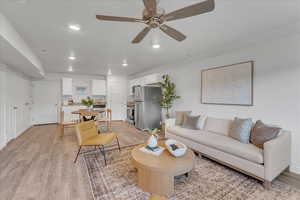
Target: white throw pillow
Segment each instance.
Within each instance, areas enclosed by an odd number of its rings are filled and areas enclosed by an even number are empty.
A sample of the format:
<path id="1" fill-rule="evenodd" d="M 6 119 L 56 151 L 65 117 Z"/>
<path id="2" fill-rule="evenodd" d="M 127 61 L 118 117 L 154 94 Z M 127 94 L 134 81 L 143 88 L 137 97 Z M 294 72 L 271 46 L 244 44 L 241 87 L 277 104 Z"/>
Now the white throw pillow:
<path id="1" fill-rule="evenodd" d="M 202 130 L 204 129 L 205 122 L 207 118 L 207 116 L 205 115 L 201 115 L 198 121 L 197 128 L 197 129 Z"/>

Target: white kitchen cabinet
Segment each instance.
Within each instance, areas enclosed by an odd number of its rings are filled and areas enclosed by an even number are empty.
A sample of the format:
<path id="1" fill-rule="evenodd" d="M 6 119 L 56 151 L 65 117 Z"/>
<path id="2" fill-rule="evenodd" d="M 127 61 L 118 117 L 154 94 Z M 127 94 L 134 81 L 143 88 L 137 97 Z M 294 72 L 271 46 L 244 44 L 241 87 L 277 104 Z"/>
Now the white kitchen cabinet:
<path id="1" fill-rule="evenodd" d="M 92 95 L 106 95 L 106 81 L 104 80 L 92 80 Z"/>
<path id="2" fill-rule="evenodd" d="M 156 83 L 160 82 L 160 78 L 158 74 L 151 74 L 144 77 L 144 85 L 156 84 Z"/>
<path id="3" fill-rule="evenodd" d="M 133 89 L 132 88 L 137 85 L 139 85 L 138 79 L 134 79 L 129 81 L 128 89 L 128 93 L 129 95 L 133 95 Z"/>
<path id="4" fill-rule="evenodd" d="M 62 78 L 62 94 L 65 95 L 73 95 L 73 82 L 72 78 Z"/>
<path id="5" fill-rule="evenodd" d="M 152 74 L 145 76 L 135 79 L 129 81 L 128 89 L 128 93 L 129 95 L 133 95 L 132 88 L 133 86 L 142 85 L 140 86 L 155 84 L 161 81 L 161 78 L 159 74 Z"/>

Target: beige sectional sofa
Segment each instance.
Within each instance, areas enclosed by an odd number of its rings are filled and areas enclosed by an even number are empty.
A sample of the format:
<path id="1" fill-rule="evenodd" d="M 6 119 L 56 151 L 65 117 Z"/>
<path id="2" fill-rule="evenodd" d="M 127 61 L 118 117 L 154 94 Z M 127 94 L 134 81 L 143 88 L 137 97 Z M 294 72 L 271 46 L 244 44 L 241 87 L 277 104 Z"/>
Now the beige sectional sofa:
<path id="1" fill-rule="evenodd" d="M 203 130 L 193 130 L 184 128 L 175 125 L 175 119 L 167 119 L 165 122 L 166 128 L 165 133 L 166 137 L 180 141 L 201 154 L 221 163 L 260 180 L 264 182 L 265 187 L 269 187 L 271 182 L 283 171 L 290 166 L 291 157 L 291 135 L 289 131 L 282 130 L 278 137 L 264 144 L 264 149 L 261 149 L 252 144 L 245 144 L 228 136 L 228 134 L 232 120 L 219 119 L 208 117 L 205 122 Z"/>

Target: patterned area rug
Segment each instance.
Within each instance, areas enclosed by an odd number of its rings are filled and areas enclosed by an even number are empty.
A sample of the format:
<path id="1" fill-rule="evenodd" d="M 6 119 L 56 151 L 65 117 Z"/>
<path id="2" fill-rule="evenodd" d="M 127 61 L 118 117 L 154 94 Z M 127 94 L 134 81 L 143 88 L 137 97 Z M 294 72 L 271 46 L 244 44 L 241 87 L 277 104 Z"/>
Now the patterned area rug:
<path id="1" fill-rule="evenodd" d="M 300 200 L 300 190 L 279 181 L 275 181 L 272 185 L 271 190 L 265 190 L 261 183 L 252 178 L 225 167 L 205 158 L 200 158 L 196 157 L 196 163 L 195 168 L 191 173 L 190 179 L 184 176 L 176 177 L 175 182 L 175 194 L 168 197 L 171 200 Z M 107 152 L 108 164 L 105 168 L 103 158 L 99 151 L 83 155 L 90 178 L 91 186 L 95 200 L 148 200 L 149 194 L 144 192 L 137 187 L 137 173 L 132 166 L 130 153 L 133 147 L 127 147 L 122 149 L 121 153 L 116 150 Z"/>

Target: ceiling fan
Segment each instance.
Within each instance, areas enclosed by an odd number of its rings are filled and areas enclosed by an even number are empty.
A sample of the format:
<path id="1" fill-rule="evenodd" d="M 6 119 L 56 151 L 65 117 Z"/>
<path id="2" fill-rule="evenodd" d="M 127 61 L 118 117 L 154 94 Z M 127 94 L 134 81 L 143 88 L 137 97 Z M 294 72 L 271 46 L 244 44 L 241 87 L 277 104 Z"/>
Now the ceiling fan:
<path id="1" fill-rule="evenodd" d="M 142 30 L 134 39 L 134 40 L 131 42 L 135 44 L 141 42 L 149 32 L 151 29 L 158 28 L 166 34 L 174 39 L 178 41 L 182 41 L 187 38 L 185 35 L 163 23 L 170 21 L 186 18 L 194 16 L 213 11 L 215 7 L 214 0 L 208 0 L 186 7 L 172 12 L 167 14 L 165 14 L 164 10 L 157 7 L 157 0 L 143 0 L 145 7 L 143 14 L 143 18 L 141 19 L 126 17 L 107 16 L 103 15 L 96 15 L 96 18 L 100 20 L 112 21 L 125 22 L 134 22 L 143 23 L 148 26 Z"/>

